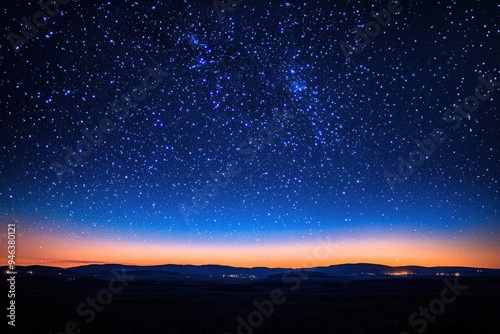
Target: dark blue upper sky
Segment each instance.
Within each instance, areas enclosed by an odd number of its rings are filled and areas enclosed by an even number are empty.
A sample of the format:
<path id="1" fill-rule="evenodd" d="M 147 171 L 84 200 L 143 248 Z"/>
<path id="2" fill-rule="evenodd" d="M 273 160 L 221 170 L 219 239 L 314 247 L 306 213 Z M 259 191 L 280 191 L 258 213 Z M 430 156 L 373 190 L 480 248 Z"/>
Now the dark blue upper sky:
<path id="1" fill-rule="evenodd" d="M 452 129 L 457 120 L 443 119 L 446 111 L 476 92 L 479 76 L 499 82 L 500 5 L 490 1 L 401 1 L 402 9 L 366 47 L 346 61 L 341 48 L 342 42 L 354 46 L 355 28 L 374 20 L 369 11 L 385 9 L 387 2 L 356 1 L 260 2 L 244 0 L 221 19 L 209 1 L 147 1 L 69 2 L 16 53 L 6 36 L 1 45 L 1 89 L 0 218 L 26 220 L 33 231 L 71 235 L 101 231 L 94 238 L 122 238 L 138 240 L 195 240 L 222 243 L 273 241 L 278 242 L 334 234 L 349 238 L 398 235 L 439 235 L 445 238 L 480 239 L 499 231 L 499 93 L 495 92 L 461 120 L 460 128 Z M 116 127 L 74 167 L 67 166 L 65 146 L 77 151 L 77 142 L 86 138 L 81 131 L 90 131 L 108 117 Z M 399 155 L 406 160 L 418 148 L 416 142 L 431 138 L 436 127 L 447 137 L 405 178 L 398 171 Z M 1 19 L 4 37 L 10 32 L 20 34 L 21 17 L 32 17 L 39 9 L 35 2 L 2 5 Z M 142 101 L 132 101 L 130 93 L 154 70 L 158 79 Z M 134 106 L 121 119 L 111 105 L 124 94 Z M 386 171 L 399 178 L 390 188 Z"/>

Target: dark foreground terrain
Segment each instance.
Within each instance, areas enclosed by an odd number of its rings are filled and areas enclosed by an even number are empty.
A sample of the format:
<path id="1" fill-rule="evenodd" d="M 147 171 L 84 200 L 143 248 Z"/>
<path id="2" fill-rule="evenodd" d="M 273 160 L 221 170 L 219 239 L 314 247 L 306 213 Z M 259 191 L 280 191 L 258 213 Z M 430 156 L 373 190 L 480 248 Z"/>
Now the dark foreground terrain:
<path id="1" fill-rule="evenodd" d="M 284 280 L 282 274 L 272 274 L 263 279 L 200 279 L 165 271 L 160 280 L 149 279 L 152 273 L 147 271 L 130 272 L 135 278 L 122 287 L 113 276 L 94 275 L 94 278 L 56 273 L 54 268 L 52 275 L 17 275 L 16 280 L 16 327 L 8 327 L 8 332 L 23 333 L 208 333 L 279 333 L 384 333 L 415 333 L 427 326 L 424 333 L 500 333 L 500 275 L 457 277 L 459 296 L 448 290 L 444 296 L 450 303 L 439 302 L 443 289 L 447 288 L 445 278 L 453 285 L 455 276 L 406 278 L 358 279 L 330 276 L 315 272 L 293 272 Z M 430 303 L 438 315 L 428 314 L 429 322 L 421 315 L 414 316 L 414 327 L 409 322 L 409 317 L 420 308 L 429 308 Z M 2 279 L 1 290 L 7 292 L 6 280 Z M 110 280 L 113 280 L 114 293 L 110 294 Z M 263 309 L 259 312 L 255 302 Z M 445 305 L 442 311 L 440 305 Z"/>

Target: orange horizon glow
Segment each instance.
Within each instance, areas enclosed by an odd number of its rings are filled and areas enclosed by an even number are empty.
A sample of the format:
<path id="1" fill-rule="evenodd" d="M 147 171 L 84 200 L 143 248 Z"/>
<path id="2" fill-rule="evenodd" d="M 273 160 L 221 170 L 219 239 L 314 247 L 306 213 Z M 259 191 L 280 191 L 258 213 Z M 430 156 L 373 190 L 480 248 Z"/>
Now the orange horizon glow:
<path id="1" fill-rule="evenodd" d="M 265 267 L 304 268 L 349 263 L 369 263 L 396 266 L 418 265 L 427 267 L 444 266 L 457 266 L 483 268 L 500 268 L 499 252 L 500 248 L 498 243 L 490 242 L 477 243 L 464 241 L 459 242 L 439 239 L 391 238 L 362 238 L 352 241 L 334 241 L 325 237 L 317 240 L 291 243 L 252 245 L 172 244 L 156 242 L 147 244 L 142 242 L 118 241 L 104 241 L 78 239 L 68 242 L 56 237 L 42 237 L 24 234 L 17 246 L 16 265 L 42 265 L 66 268 L 89 264 L 157 265 L 172 264 L 200 265 L 213 264 L 240 267 Z"/>

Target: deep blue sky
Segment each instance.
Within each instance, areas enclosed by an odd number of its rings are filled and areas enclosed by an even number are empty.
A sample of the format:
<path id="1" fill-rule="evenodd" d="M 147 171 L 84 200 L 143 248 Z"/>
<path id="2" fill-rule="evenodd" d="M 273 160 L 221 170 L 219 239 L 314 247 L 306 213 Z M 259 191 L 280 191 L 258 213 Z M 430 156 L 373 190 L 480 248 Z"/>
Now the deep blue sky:
<path id="1" fill-rule="evenodd" d="M 366 48 L 346 62 L 340 43 L 353 44 L 353 29 L 373 20 L 369 11 L 386 8 L 386 2 L 350 1 L 346 4 L 323 1 L 289 3 L 244 1 L 220 19 L 210 2 L 111 1 L 100 4 L 70 1 L 16 54 L 6 36 L 1 45 L 1 95 L 0 216 L 3 221 L 18 220 L 37 236 L 57 235 L 69 243 L 83 232 L 97 240 L 133 240 L 137 242 L 207 242 L 213 245 L 279 243 L 328 235 L 343 239 L 421 237 L 438 237 L 444 240 L 471 240 L 479 245 L 487 238 L 499 243 L 499 92 L 494 93 L 455 130 L 443 118 L 444 111 L 475 92 L 479 76 L 499 78 L 500 5 L 484 0 L 458 4 L 454 1 L 402 1 L 403 9 Z M 64 164 L 66 145 L 75 148 L 83 130 L 90 130 L 108 116 L 117 126 L 71 173 L 65 173 L 60 181 L 51 166 L 54 162 Z M 434 128 L 440 128 L 448 136 L 413 174 L 390 189 L 383 173 L 397 173 L 400 154 L 406 159 L 417 148 L 414 141 L 429 138 Z M 109 106 L 140 83 L 150 68 L 162 67 L 162 82 L 124 119 L 118 119 Z M 197 190 L 214 183 L 212 175 L 228 169 L 228 163 L 241 169 L 219 191 L 185 220 L 179 206 L 192 206 Z M 2 5 L 1 19 L 4 36 L 11 32 L 20 34 L 20 20 L 40 10 L 34 1 L 23 4 Z M 276 128 L 252 160 L 238 149 L 251 147 L 260 130 Z"/>

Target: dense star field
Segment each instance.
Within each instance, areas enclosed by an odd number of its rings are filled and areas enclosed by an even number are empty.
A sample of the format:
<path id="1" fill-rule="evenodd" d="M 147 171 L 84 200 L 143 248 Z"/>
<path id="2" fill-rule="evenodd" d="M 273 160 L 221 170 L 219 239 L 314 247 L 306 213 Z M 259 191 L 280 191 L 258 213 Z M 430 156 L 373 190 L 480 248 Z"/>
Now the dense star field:
<path id="1" fill-rule="evenodd" d="M 0 48 L 1 91 L 0 220 L 18 224 L 18 260 L 22 264 L 71 265 L 106 262 L 133 264 L 187 263 L 194 264 L 212 263 L 245 266 L 300 266 L 320 237 L 337 245 L 338 251 L 323 263 L 368 262 L 387 264 L 500 266 L 499 157 L 500 5 L 492 1 L 401 1 L 399 5 L 385 1 L 320 1 L 294 2 L 242 0 L 225 12 L 208 1 L 72 1 L 49 8 L 48 24 L 33 16 L 42 9 L 35 1 L 1 4 L 2 40 Z M 20 30 L 23 17 L 42 26 Z"/>

